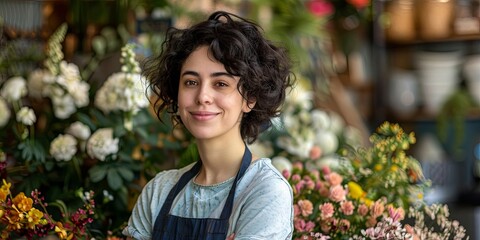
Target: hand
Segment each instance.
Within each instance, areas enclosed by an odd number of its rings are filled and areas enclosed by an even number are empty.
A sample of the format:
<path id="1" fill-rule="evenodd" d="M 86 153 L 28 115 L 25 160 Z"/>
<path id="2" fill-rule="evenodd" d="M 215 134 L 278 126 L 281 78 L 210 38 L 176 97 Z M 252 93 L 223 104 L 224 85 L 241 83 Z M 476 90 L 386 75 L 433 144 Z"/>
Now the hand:
<path id="1" fill-rule="evenodd" d="M 232 234 L 225 239 L 227 240 L 234 240 L 235 234 Z"/>

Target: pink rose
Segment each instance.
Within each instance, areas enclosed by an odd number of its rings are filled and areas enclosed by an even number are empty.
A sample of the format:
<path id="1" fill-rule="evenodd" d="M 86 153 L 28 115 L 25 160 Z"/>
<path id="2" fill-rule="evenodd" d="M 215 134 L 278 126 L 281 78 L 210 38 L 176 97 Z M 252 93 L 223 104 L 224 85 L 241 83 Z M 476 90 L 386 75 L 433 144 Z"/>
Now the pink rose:
<path id="1" fill-rule="evenodd" d="M 297 231 L 302 232 L 309 232 L 313 230 L 315 226 L 316 225 L 312 222 L 311 221 L 305 222 L 305 220 L 301 219 L 296 219 L 294 222 L 294 226 Z"/>
<path id="2" fill-rule="evenodd" d="M 341 184 L 343 180 L 343 177 L 337 173 L 336 172 L 332 172 L 326 176 L 326 178 L 331 185 L 334 186 Z"/>
<path id="3" fill-rule="evenodd" d="M 341 203 L 340 209 L 342 213 L 348 216 L 348 215 L 352 215 L 354 211 L 354 207 L 355 208 L 352 202 L 350 201 L 345 201 Z"/>
<path id="4" fill-rule="evenodd" d="M 339 202 L 345 200 L 346 195 L 346 191 L 341 185 L 337 185 L 330 188 L 330 193 L 329 198 L 334 201 L 337 202 Z"/>
<path id="5" fill-rule="evenodd" d="M 376 201 L 375 201 L 373 205 L 372 204 L 370 211 L 371 209 L 371 216 L 375 218 L 376 218 L 382 215 L 385 209 L 384 202 L 382 200 L 378 200 Z"/>
<path id="6" fill-rule="evenodd" d="M 313 210 L 313 205 L 311 201 L 307 200 L 299 200 L 297 204 L 299 206 L 302 216 L 307 217 L 312 214 Z"/>
<path id="7" fill-rule="evenodd" d="M 334 206 L 330 203 L 325 203 L 321 205 L 320 204 L 319 209 L 321 213 L 321 217 L 322 219 L 326 219 L 332 217 L 334 212 Z"/>
<path id="8" fill-rule="evenodd" d="M 369 209 L 365 204 L 361 204 L 358 208 L 358 210 L 357 210 L 359 214 L 359 215 L 364 216 L 366 216 L 368 214 L 369 210 Z"/>

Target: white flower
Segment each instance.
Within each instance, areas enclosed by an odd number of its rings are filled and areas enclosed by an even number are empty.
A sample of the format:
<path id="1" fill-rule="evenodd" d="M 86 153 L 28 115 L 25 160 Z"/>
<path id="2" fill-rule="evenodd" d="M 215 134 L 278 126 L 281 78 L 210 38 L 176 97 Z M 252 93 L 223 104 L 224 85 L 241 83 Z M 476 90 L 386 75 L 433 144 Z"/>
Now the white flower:
<path id="1" fill-rule="evenodd" d="M 68 134 L 63 135 L 61 134 L 55 138 L 51 143 L 50 148 L 50 154 L 58 161 L 70 161 L 77 151 L 77 140 L 72 136 Z"/>
<path id="2" fill-rule="evenodd" d="M 68 84 L 69 85 L 72 83 L 81 81 L 80 73 L 78 68 L 75 64 L 71 63 L 67 63 L 66 61 L 62 61 L 60 64 L 60 74 L 64 76 L 63 80 L 65 81 L 60 83 L 68 88 Z"/>
<path id="3" fill-rule="evenodd" d="M 86 125 L 79 121 L 77 121 L 73 123 L 66 129 L 66 133 L 70 134 L 75 137 L 81 140 L 86 140 L 90 137 L 91 133 L 91 132 L 90 128 Z"/>
<path id="4" fill-rule="evenodd" d="M 71 95 L 66 94 L 62 96 L 55 96 L 51 97 L 52 102 L 53 106 L 54 114 L 57 118 L 61 119 L 65 119 L 69 117 L 74 113 L 76 112 L 76 108 L 75 105 L 74 100 Z"/>
<path id="5" fill-rule="evenodd" d="M 53 77 L 50 72 L 44 69 L 37 69 L 33 71 L 32 71 L 28 78 L 27 88 L 28 90 L 29 95 L 35 98 L 40 98 L 44 95 L 42 95 L 44 87 L 46 83 L 46 82 L 53 78 Z"/>
<path id="6" fill-rule="evenodd" d="M 319 146 L 324 154 L 328 154 L 333 153 L 337 150 L 339 143 L 339 141 L 337 135 L 333 132 L 329 130 L 323 130 L 316 132 L 315 138 L 315 142 L 314 140 L 315 145 Z"/>
<path id="7" fill-rule="evenodd" d="M 118 152 L 118 146 L 119 138 L 113 138 L 113 130 L 110 128 L 102 128 L 93 133 L 89 139 L 87 143 L 87 152 L 90 157 L 98 159 L 104 161 L 107 156 L 111 154 L 114 154 Z"/>
<path id="8" fill-rule="evenodd" d="M 291 172 L 293 167 L 291 161 L 286 158 L 282 156 L 277 156 L 272 159 L 272 164 L 278 171 L 282 173 L 285 169 L 286 170 L 289 172 Z"/>
<path id="9" fill-rule="evenodd" d="M 312 124 L 315 129 L 328 129 L 331 125 L 331 119 L 327 112 L 321 110 L 315 109 L 311 111 L 312 120 Z"/>
<path id="10" fill-rule="evenodd" d="M 120 73 L 113 73 L 105 82 L 103 86 L 97 91 L 95 98 L 95 106 L 106 113 L 117 110 L 135 113 L 141 108 L 147 107 L 149 104 L 148 98 L 145 94 L 145 79 L 140 74 L 132 73 Z"/>
<path id="11" fill-rule="evenodd" d="M 89 93 L 90 85 L 87 83 L 82 81 L 78 81 L 77 83 L 71 84 L 72 88 L 68 90 L 71 95 L 73 98 L 76 106 L 79 107 L 84 107 L 88 105 L 89 103 Z"/>
<path id="12" fill-rule="evenodd" d="M 0 127 L 4 127 L 8 122 L 10 118 L 11 114 L 10 110 L 6 102 L 3 98 L 0 97 Z"/>
<path id="13" fill-rule="evenodd" d="M 18 100 L 23 97 L 27 95 L 27 91 L 26 80 L 22 77 L 15 77 L 11 78 L 5 82 L 1 91 L 0 94 L 3 97 L 9 102 L 17 101 Z"/>
<path id="14" fill-rule="evenodd" d="M 17 112 L 16 117 L 16 119 L 17 121 L 22 123 L 25 125 L 29 126 L 36 122 L 36 116 L 33 110 L 34 109 L 32 109 L 28 107 L 23 107 Z"/>

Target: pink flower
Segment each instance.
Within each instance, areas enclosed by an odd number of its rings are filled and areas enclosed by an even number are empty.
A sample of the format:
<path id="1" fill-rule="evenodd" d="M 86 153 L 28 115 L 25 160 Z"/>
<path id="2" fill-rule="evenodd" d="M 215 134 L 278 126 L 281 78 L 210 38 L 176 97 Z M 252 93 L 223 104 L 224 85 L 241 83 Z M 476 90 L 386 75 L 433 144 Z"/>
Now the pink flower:
<path id="1" fill-rule="evenodd" d="M 329 198 L 334 201 L 337 202 L 339 202 L 345 200 L 346 192 L 346 191 L 341 185 L 337 185 L 330 188 L 330 193 Z"/>
<path id="2" fill-rule="evenodd" d="M 357 210 L 359 214 L 359 215 L 364 216 L 366 216 L 368 213 L 369 209 L 365 204 L 361 204 L 358 208 L 358 210 Z"/>
<path id="3" fill-rule="evenodd" d="M 356 8 L 358 9 L 362 9 L 366 7 L 370 4 L 370 0 L 347 0 L 348 3 L 352 5 Z"/>
<path id="4" fill-rule="evenodd" d="M 371 209 L 371 216 L 375 218 L 381 216 L 383 213 L 385 209 L 384 202 L 382 200 L 378 200 L 376 201 L 375 201 L 373 205 L 372 204 L 370 211 Z"/>
<path id="5" fill-rule="evenodd" d="M 331 169 L 327 166 L 324 166 L 322 169 L 323 174 L 326 175 L 330 174 L 331 173 Z"/>
<path id="6" fill-rule="evenodd" d="M 310 150 L 309 155 L 310 159 L 315 160 L 321 157 L 322 155 L 322 151 L 320 147 L 318 146 L 313 146 Z"/>
<path id="7" fill-rule="evenodd" d="M 293 167 L 294 171 L 295 169 L 301 171 L 303 170 L 303 163 L 301 162 L 297 162 L 293 163 L 292 169 Z"/>
<path id="8" fill-rule="evenodd" d="M 334 212 L 334 205 L 333 207 L 332 203 L 325 203 L 321 205 L 320 204 L 319 209 L 321 213 L 321 219 L 326 219 L 332 217 Z"/>
<path id="9" fill-rule="evenodd" d="M 309 176 L 305 176 L 303 182 L 304 180 L 304 185 L 307 189 L 312 190 L 315 188 L 315 182 L 313 182 L 313 181 Z"/>
<path id="10" fill-rule="evenodd" d="M 326 178 L 331 185 L 334 186 L 341 184 L 343 180 L 343 177 L 337 173 L 336 172 L 332 172 L 326 176 Z"/>
<path id="11" fill-rule="evenodd" d="M 366 222 L 366 226 L 369 227 L 374 227 L 376 225 L 377 221 L 375 217 L 370 216 L 370 218 L 369 216 Z"/>
<path id="12" fill-rule="evenodd" d="M 297 174 L 294 174 L 291 179 L 293 182 L 299 182 L 301 180 L 301 176 Z"/>
<path id="13" fill-rule="evenodd" d="M 350 201 L 345 201 L 340 204 L 340 209 L 342 213 L 348 216 L 348 215 L 352 215 L 354 211 L 354 206 L 352 202 Z"/>
<path id="14" fill-rule="evenodd" d="M 345 232 L 349 229 L 350 229 L 350 221 L 349 221 L 346 219 L 341 219 L 343 220 L 339 220 L 341 221 L 339 222 L 337 227 L 342 231 Z"/>
<path id="15" fill-rule="evenodd" d="M 311 0 L 306 3 L 307 7 L 312 14 L 319 17 L 325 16 L 330 14 L 333 13 L 333 8 L 332 4 L 326 1 L 322 0 Z"/>
<path id="16" fill-rule="evenodd" d="M 388 209 L 389 215 L 392 219 L 395 222 L 400 221 L 404 219 L 405 213 L 403 208 L 394 208 L 393 206 L 389 206 Z"/>
<path id="17" fill-rule="evenodd" d="M 305 183 L 302 179 L 301 181 L 296 184 L 295 183 L 295 188 L 297 193 L 300 193 L 304 187 Z"/>
<path id="18" fill-rule="evenodd" d="M 289 172 L 287 169 L 285 169 L 282 171 L 282 176 L 283 174 L 284 178 L 288 180 L 291 176 L 290 170 Z"/>
<path id="19" fill-rule="evenodd" d="M 311 221 L 305 222 L 305 220 L 301 219 L 298 219 L 294 220 L 294 226 L 297 231 L 302 232 L 309 232 L 313 230 L 315 226 L 316 225 L 312 222 Z"/>
<path id="20" fill-rule="evenodd" d="M 312 214 L 313 210 L 313 205 L 311 201 L 309 200 L 299 200 L 297 204 L 299 206 L 302 216 L 307 217 Z"/>
<path id="21" fill-rule="evenodd" d="M 295 203 L 293 207 L 294 213 L 294 217 L 295 217 L 299 216 L 301 211 L 300 207 L 296 204 Z"/>

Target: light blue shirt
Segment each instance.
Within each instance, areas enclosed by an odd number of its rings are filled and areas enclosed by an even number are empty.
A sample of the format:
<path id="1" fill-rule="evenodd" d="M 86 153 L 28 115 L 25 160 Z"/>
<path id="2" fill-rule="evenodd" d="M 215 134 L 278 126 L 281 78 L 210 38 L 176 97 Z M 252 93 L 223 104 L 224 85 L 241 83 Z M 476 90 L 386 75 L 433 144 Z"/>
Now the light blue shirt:
<path id="1" fill-rule="evenodd" d="M 262 158 L 253 162 L 239 181 L 237 185 L 232 212 L 229 221 L 229 227 L 228 236 L 235 232 L 235 240 L 250 239 L 275 240 L 292 239 L 293 227 L 293 195 L 291 186 L 271 163 L 270 159 Z M 183 173 L 189 170 L 193 164 L 181 169 L 164 171 L 159 173 L 147 183 L 137 201 L 127 226 L 123 231 L 124 235 L 143 240 L 151 239 L 156 218 L 169 192 Z M 198 185 L 191 180 L 177 196 L 172 206 L 171 214 L 183 217 L 196 218 L 219 218 L 230 189 L 233 183 L 234 177 L 224 182 L 215 185 L 207 186 Z"/>

